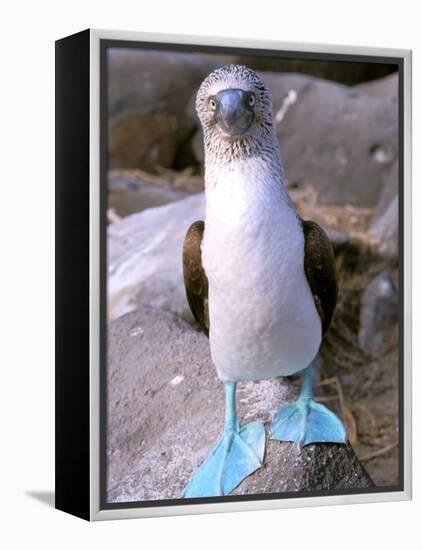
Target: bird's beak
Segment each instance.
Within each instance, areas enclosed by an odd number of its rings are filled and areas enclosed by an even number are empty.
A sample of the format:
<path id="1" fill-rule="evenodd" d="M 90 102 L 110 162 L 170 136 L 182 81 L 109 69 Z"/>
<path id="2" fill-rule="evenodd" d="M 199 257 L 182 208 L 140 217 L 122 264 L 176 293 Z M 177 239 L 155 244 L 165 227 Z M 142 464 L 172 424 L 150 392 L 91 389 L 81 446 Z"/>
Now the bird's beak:
<path id="1" fill-rule="evenodd" d="M 232 137 L 244 134 L 250 127 L 254 119 L 254 109 L 248 103 L 249 94 L 243 90 L 239 89 L 228 89 L 220 91 L 216 94 L 215 99 L 217 104 L 214 115 L 214 119 L 222 131 Z"/>

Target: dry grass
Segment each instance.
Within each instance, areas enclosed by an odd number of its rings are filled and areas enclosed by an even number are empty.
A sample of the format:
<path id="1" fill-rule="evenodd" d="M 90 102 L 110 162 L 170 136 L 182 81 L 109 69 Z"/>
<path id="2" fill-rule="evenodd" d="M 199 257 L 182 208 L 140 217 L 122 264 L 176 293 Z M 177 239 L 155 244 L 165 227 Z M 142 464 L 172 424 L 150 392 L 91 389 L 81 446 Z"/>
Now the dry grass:
<path id="1" fill-rule="evenodd" d="M 158 174 L 151 174 L 145 171 L 138 169 L 117 169 L 108 171 L 110 176 L 116 176 L 133 178 L 143 182 L 162 187 L 194 194 L 204 190 L 204 181 L 202 176 L 195 173 L 195 169 L 189 167 L 184 170 L 180 171 L 165 169 L 161 167 L 157 167 Z"/>

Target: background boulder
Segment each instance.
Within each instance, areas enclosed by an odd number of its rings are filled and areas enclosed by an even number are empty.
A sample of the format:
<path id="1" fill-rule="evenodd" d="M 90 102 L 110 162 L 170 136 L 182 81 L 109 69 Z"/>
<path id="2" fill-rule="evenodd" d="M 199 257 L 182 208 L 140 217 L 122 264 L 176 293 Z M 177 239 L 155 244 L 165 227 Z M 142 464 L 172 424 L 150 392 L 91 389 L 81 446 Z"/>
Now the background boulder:
<path id="1" fill-rule="evenodd" d="M 108 207 L 113 209 L 119 217 L 125 217 L 133 213 L 140 212 L 148 208 L 165 205 L 187 197 L 188 193 L 157 185 L 141 179 L 129 176 L 109 176 L 108 181 Z"/>
<path id="2" fill-rule="evenodd" d="M 391 276 L 387 271 L 383 271 L 372 280 L 363 293 L 361 301 L 359 340 L 361 348 L 374 356 L 384 353 L 398 344 L 398 324 L 399 298 L 397 289 Z"/>
<path id="3" fill-rule="evenodd" d="M 392 73 L 382 78 L 373 79 L 368 82 L 364 82 L 356 85 L 354 88 L 367 95 L 389 98 L 396 102 L 398 101 L 398 74 L 396 70 Z"/>
<path id="4" fill-rule="evenodd" d="M 397 265 L 399 252 L 399 223 L 398 225 L 399 212 L 398 195 L 396 194 L 384 208 L 378 207 L 374 214 L 371 226 L 371 233 L 377 243 L 381 255 L 394 265 Z"/>
<path id="5" fill-rule="evenodd" d="M 196 119 L 186 115 L 186 108 L 193 90 L 197 89 L 202 81 L 217 65 L 210 60 L 200 59 L 185 53 L 163 52 L 155 50 L 115 49 L 111 48 L 108 52 L 108 69 L 109 169 L 124 168 L 141 168 L 154 172 L 157 166 L 171 167 L 183 161 L 186 142 L 196 127 Z"/>
<path id="6" fill-rule="evenodd" d="M 185 320 L 194 321 L 186 299 L 182 271 L 182 248 L 184 238 L 189 227 L 194 221 L 204 218 L 205 203 L 203 193 L 157 208 L 150 208 L 141 213 L 128 216 L 120 222 L 110 225 L 108 229 L 108 318 L 113 319 L 137 308 L 141 304 L 148 304 L 177 314 Z"/>

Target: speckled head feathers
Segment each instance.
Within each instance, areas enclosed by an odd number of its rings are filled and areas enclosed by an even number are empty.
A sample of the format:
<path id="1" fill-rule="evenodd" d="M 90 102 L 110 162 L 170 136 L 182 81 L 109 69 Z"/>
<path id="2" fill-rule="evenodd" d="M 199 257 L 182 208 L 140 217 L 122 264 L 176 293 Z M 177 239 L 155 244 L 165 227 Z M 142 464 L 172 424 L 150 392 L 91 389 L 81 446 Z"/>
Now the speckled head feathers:
<path id="1" fill-rule="evenodd" d="M 198 91 L 196 99 L 196 110 L 202 126 L 204 134 L 205 157 L 217 156 L 222 160 L 230 160 L 259 154 L 270 148 L 278 147 L 274 129 L 271 93 L 257 73 L 246 66 L 231 64 L 213 71 L 202 83 Z M 253 108 L 254 114 L 254 119 L 249 129 L 243 134 L 239 136 L 231 136 L 224 132 L 216 122 L 210 99 L 226 89 L 242 90 L 253 94 L 255 99 Z"/>
<path id="2" fill-rule="evenodd" d="M 212 112 L 209 107 L 208 102 L 208 98 L 225 89 L 239 89 L 254 93 L 256 97 L 255 111 L 257 124 L 263 122 L 272 124 L 272 100 L 270 92 L 256 72 L 243 65 L 237 65 L 231 64 L 218 69 L 209 74 L 207 78 L 203 81 L 198 91 L 196 101 L 196 109 L 204 130 L 209 127 L 210 119 L 212 119 Z"/>

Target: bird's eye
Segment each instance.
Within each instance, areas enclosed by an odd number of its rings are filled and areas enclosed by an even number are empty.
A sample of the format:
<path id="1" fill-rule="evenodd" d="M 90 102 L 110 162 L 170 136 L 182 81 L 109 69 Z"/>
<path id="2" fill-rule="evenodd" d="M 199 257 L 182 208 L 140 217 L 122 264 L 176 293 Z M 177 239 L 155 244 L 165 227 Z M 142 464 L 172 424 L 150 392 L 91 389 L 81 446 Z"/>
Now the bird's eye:
<path id="1" fill-rule="evenodd" d="M 209 97 L 209 105 L 211 109 L 211 110 L 215 111 L 217 107 L 217 104 L 215 99 L 211 97 L 210 99 Z"/>
<path id="2" fill-rule="evenodd" d="M 252 92 L 249 96 L 248 101 L 249 106 L 253 107 L 255 104 L 255 96 Z"/>

